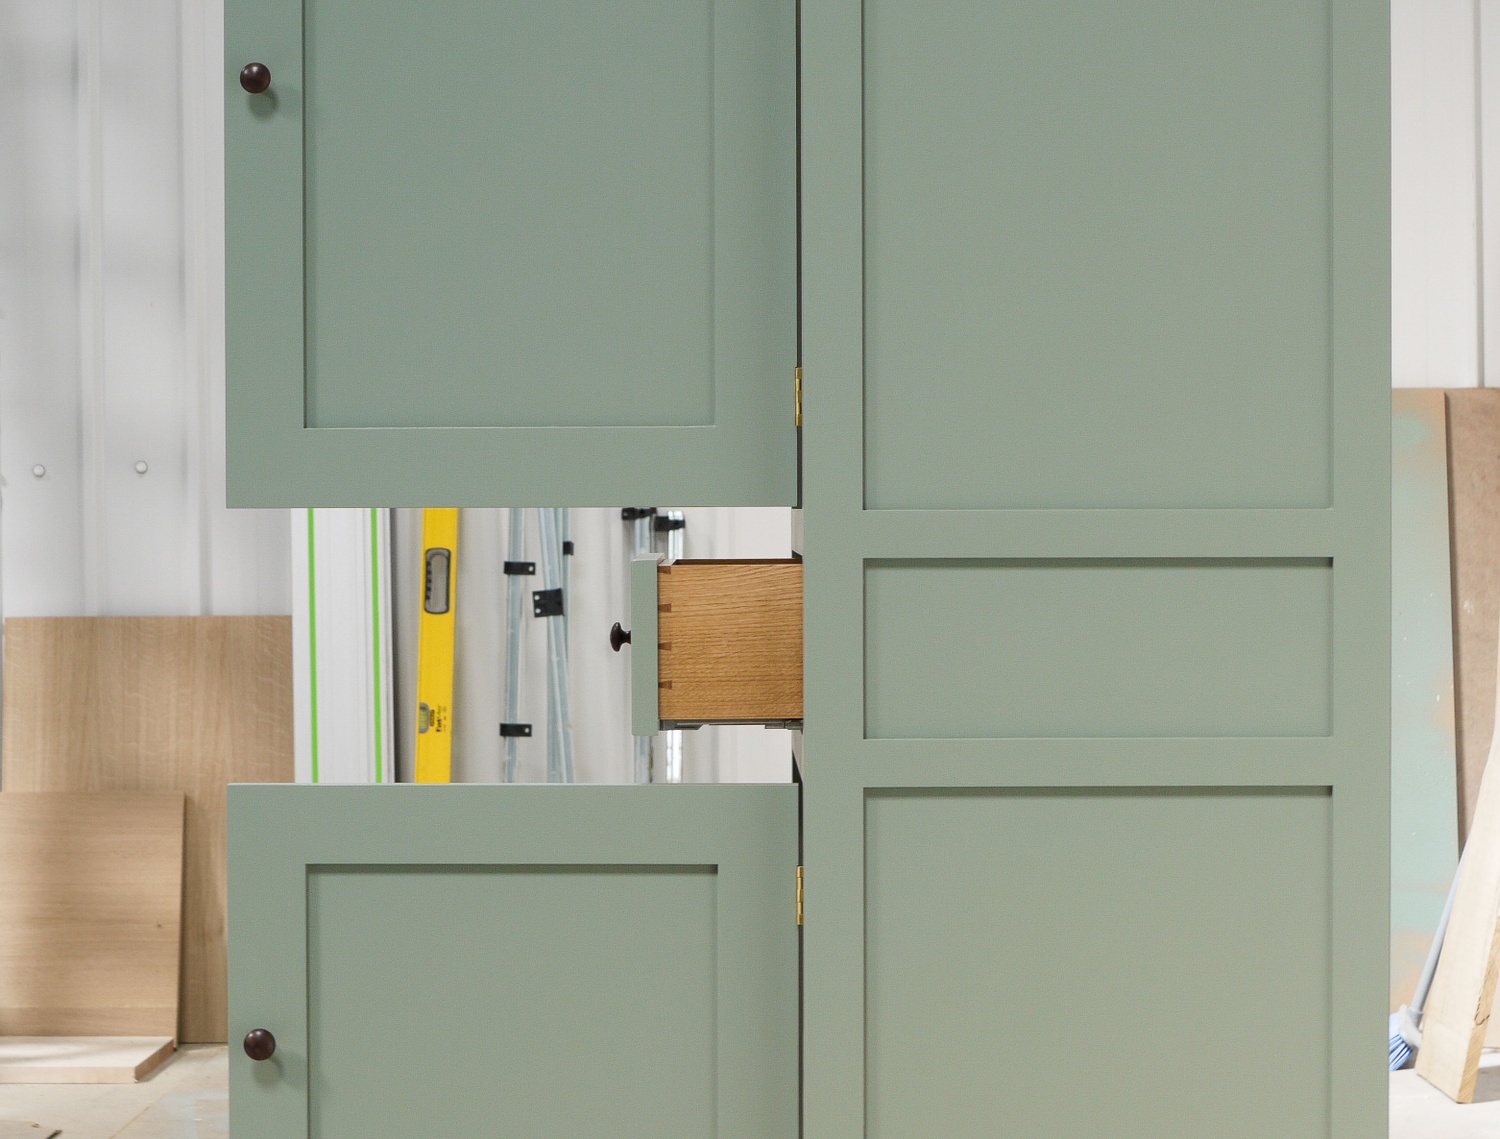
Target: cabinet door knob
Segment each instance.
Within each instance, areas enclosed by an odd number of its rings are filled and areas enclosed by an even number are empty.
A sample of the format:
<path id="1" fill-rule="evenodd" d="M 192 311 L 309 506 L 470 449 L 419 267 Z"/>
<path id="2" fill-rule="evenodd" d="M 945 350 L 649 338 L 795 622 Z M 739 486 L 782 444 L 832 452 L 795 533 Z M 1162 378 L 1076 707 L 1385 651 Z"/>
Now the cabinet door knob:
<path id="1" fill-rule="evenodd" d="M 251 1059 L 257 1061 L 263 1061 L 272 1057 L 276 1048 L 276 1042 L 272 1033 L 268 1030 L 256 1028 L 250 1031 L 244 1039 L 244 1050 Z"/>
<path id="2" fill-rule="evenodd" d="M 631 632 L 623 629 L 619 622 L 615 622 L 609 634 L 609 641 L 613 650 L 618 653 L 624 644 L 631 643 Z"/>
<path id="3" fill-rule="evenodd" d="M 241 71 L 239 77 L 242 88 L 249 93 L 254 94 L 263 93 L 269 89 L 271 81 L 271 74 L 268 67 L 258 61 L 247 64 Z"/>

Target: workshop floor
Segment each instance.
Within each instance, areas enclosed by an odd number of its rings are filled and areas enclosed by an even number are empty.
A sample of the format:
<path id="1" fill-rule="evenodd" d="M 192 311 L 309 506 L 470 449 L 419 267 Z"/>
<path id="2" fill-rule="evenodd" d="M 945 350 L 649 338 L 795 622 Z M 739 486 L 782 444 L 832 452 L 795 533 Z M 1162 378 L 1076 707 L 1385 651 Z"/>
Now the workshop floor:
<path id="1" fill-rule="evenodd" d="M 1455 1104 L 1411 1070 L 1392 1073 L 1390 1077 L 1390 1139 L 1500 1139 L 1500 1050 L 1486 1050 L 1483 1056 L 1474 1102 L 1466 1105 Z"/>
<path id="2" fill-rule="evenodd" d="M 227 1139 L 227 1052 L 223 1046 L 188 1046 L 146 1082 L 134 1085 L 104 1085 L 0 1086 L 0 1139 L 93 1139 Z M 1474 1104 L 1457 1106 L 1409 1070 L 1391 1074 L 1391 1139 L 1500 1139 L 1500 1051 L 1486 1052 Z"/>
<path id="3" fill-rule="evenodd" d="M 227 1052 L 225 1046 L 186 1046 L 145 1082 L 127 1085 L 46 1085 L 0 1086 L 0 1139 L 45 1139 L 60 1131 L 60 1139 L 228 1139 Z"/>

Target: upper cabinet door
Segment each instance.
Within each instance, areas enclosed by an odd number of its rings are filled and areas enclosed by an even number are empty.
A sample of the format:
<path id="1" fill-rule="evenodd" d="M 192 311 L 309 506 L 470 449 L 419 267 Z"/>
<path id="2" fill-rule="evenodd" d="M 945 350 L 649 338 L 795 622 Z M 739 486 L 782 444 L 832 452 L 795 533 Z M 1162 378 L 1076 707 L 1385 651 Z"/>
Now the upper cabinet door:
<path id="1" fill-rule="evenodd" d="M 796 499 L 796 16 L 794 0 L 512 0 L 433 0 L 228 0 L 226 18 L 228 492 L 230 505 L 604 505 L 630 501 L 718 505 L 791 505 Z"/>

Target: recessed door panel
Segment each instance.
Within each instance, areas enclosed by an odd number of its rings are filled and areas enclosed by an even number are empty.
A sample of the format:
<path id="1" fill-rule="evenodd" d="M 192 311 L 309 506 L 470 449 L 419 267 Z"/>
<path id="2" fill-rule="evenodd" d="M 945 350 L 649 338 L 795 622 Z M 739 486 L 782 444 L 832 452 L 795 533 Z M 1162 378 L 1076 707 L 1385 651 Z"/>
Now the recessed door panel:
<path id="1" fill-rule="evenodd" d="M 449 0 L 437 5 L 387 5 L 376 19 L 360 0 L 310 0 L 304 5 L 306 102 L 307 418 L 308 427 L 453 427 L 711 425 L 714 420 L 714 3 L 650 0 L 601 6 L 577 0 L 511 4 Z"/>
<path id="2" fill-rule="evenodd" d="M 503 1117 L 507 1134 L 608 1139 L 631 1132 L 694 1139 L 714 1133 L 717 895 L 714 867 L 462 866 L 313 867 L 308 877 L 308 991 L 311 1133 L 323 1139 L 362 1139 L 379 1134 L 470 1134 Z M 401 1078 L 372 1083 L 368 1073 L 394 1063 Z"/>
<path id="3" fill-rule="evenodd" d="M 1331 729 L 1332 567 L 1326 559 L 1060 560 L 871 562 L 866 568 L 865 718 L 867 738 L 1109 737 L 1174 736 L 1245 737 L 1327 735 Z"/>
<path id="4" fill-rule="evenodd" d="M 1330 12 L 1327 0 L 1208 5 L 1185 0 L 1115 5 L 1079 0 L 1046 3 L 934 4 L 865 0 L 863 26 L 866 501 L 873 508 L 1324 506 L 1331 492 L 1331 255 Z"/>
<path id="5" fill-rule="evenodd" d="M 866 800 L 866 1134 L 872 1139 L 924 1139 L 937 1118 L 946 1139 L 993 1137 L 997 1119 L 1013 1134 L 1054 1136 L 1151 1135 L 1164 1139 L 1327 1139 L 1330 1119 L 1330 797 L 1325 789 L 1228 791 L 1144 788 L 1135 790 L 874 792 Z M 1258 1026 L 1276 1025 L 1274 1046 Z"/>

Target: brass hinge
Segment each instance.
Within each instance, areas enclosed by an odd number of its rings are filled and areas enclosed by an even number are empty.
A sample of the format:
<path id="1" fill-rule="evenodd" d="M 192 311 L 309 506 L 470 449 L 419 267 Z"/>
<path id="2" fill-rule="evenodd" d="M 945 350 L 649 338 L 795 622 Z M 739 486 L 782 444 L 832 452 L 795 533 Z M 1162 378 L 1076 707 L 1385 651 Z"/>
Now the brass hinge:
<path id="1" fill-rule="evenodd" d="M 800 928 L 804 923 L 804 868 L 800 864 L 796 869 L 796 923 Z"/>
<path id="2" fill-rule="evenodd" d="M 802 375 L 802 366 L 796 366 L 794 374 L 795 379 L 794 386 L 794 410 L 795 426 L 800 428 L 803 424 Z"/>

